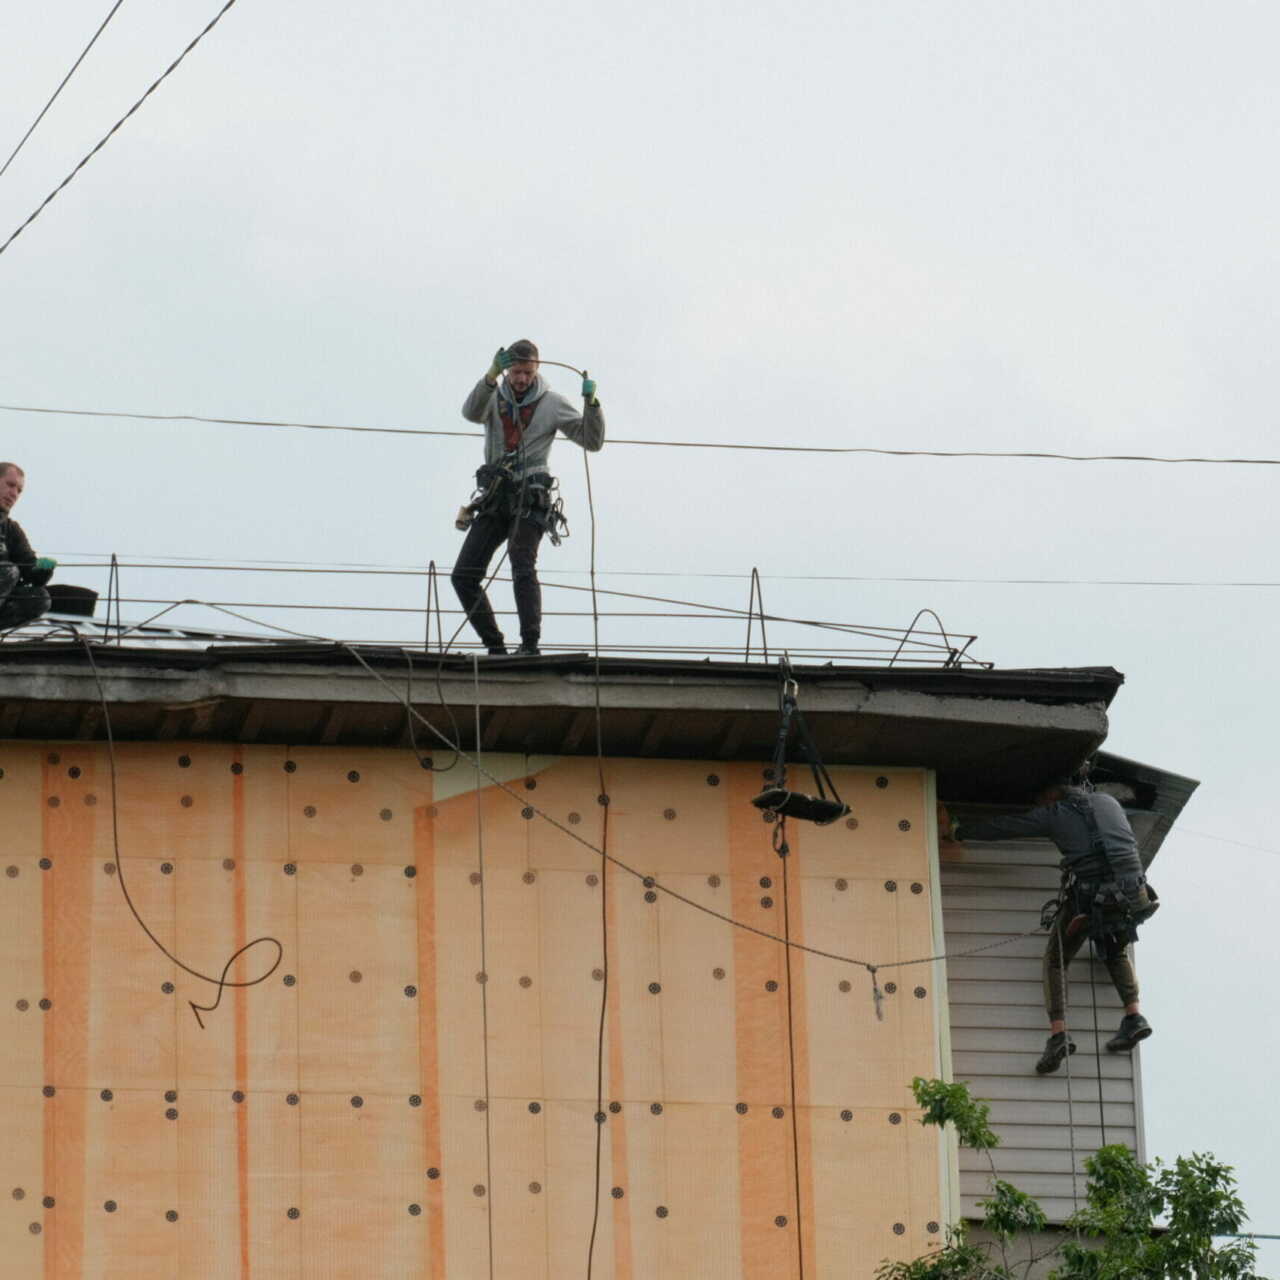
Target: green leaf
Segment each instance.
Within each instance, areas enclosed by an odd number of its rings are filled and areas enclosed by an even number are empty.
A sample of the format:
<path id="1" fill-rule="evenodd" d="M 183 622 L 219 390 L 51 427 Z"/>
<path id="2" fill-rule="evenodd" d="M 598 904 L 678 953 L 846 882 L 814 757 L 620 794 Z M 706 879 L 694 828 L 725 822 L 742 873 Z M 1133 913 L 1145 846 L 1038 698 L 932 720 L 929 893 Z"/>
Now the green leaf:
<path id="1" fill-rule="evenodd" d="M 961 1145 L 976 1150 L 990 1150 L 999 1145 L 999 1138 L 989 1127 L 989 1106 L 972 1098 L 965 1083 L 915 1077 L 912 1082 L 912 1090 L 918 1105 L 923 1109 L 921 1124 L 943 1126 L 947 1123 L 954 1124 Z"/>

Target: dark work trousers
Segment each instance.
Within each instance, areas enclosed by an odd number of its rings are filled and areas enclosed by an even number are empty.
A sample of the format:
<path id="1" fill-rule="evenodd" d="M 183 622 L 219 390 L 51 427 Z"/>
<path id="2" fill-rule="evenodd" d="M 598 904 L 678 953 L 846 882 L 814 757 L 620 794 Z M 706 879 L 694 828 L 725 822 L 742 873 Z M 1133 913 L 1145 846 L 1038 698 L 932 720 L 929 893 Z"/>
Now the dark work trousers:
<path id="1" fill-rule="evenodd" d="M 492 557 L 503 542 L 507 542 L 522 644 L 536 646 L 540 638 L 541 622 L 541 593 L 536 571 L 536 560 L 544 529 L 539 521 L 527 518 L 516 520 L 513 530 L 511 517 L 500 509 L 496 512 L 477 515 L 468 532 L 454 566 L 451 580 L 458 597 L 482 643 L 491 650 L 504 644 L 504 636 L 497 623 L 483 584 Z"/>
<path id="2" fill-rule="evenodd" d="M 11 564 L 0 564 L 0 632 L 18 627 L 44 614 L 51 606 L 51 596 L 44 587 L 21 583 L 19 567 Z"/>
<path id="3" fill-rule="evenodd" d="M 1075 905 L 1069 900 L 1059 911 L 1051 928 L 1043 958 L 1043 981 L 1046 1010 L 1051 1021 L 1064 1020 L 1066 1016 L 1068 967 L 1087 940 L 1087 932 L 1082 926 L 1069 938 L 1066 933 L 1067 927 L 1076 914 Z M 1124 1006 L 1138 1001 L 1139 990 L 1127 946 L 1116 945 L 1109 939 L 1096 944 L 1096 950 L 1105 963 L 1112 983 Z"/>

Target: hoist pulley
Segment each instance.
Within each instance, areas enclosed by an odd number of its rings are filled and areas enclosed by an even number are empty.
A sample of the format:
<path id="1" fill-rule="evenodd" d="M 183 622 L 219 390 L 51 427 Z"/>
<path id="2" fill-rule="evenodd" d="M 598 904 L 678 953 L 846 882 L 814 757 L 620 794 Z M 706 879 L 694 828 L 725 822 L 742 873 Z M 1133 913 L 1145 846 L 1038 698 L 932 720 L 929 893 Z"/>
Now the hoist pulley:
<path id="1" fill-rule="evenodd" d="M 849 813 L 849 806 L 842 801 L 818 753 L 798 705 L 798 685 L 785 658 L 781 664 L 781 720 L 775 746 L 772 771 L 772 785 L 753 798 L 752 805 L 783 818 L 792 817 L 826 826 Z M 817 796 L 788 789 L 786 762 L 787 746 L 793 723 L 801 751 L 813 774 Z"/>

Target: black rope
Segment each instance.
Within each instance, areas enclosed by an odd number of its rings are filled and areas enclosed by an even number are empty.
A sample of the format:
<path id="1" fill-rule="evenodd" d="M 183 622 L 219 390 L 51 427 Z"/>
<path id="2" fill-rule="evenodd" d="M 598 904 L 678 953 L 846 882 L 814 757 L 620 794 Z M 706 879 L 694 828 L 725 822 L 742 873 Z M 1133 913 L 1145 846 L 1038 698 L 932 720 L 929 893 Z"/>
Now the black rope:
<path id="1" fill-rule="evenodd" d="M 414 716 L 406 712 L 406 725 L 410 747 L 421 768 L 434 772 L 446 772 L 458 765 L 460 757 L 457 752 L 453 752 L 453 758 L 448 765 L 440 766 L 435 764 L 434 758 L 423 753 L 418 747 L 414 725 Z M 460 739 L 460 728 L 452 708 L 445 698 L 441 678 L 441 667 L 437 665 L 435 674 L 438 702 L 448 716 L 453 727 L 455 741 Z M 407 667 L 406 684 L 406 701 L 408 709 L 413 707 L 413 655 L 406 649 L 404 655 Z"/>
<path id="2" fill-rule="evenodd" d="M 483 979 L 480 983 L 482 1016 L 486 1178 L 490 1204 L 486 1217 L 488 1232 L 488 1265 L 490 1280 L 494 1277 L 493 1197 L 494 1191 L 492 1171 L 492 1109 L 490 1103 L 489 1026 L 487 992 L 488 980 L 486 908 L 486 888 L 483 839 L 483 788 L 480 783 L 481 767 L 480 762 L 481 742 L 478 657 L 473 657 L 474 703 L 476 758 L 475 762 L 476 774 L 477 865 L 479 877 L 481 972 Z"/>
<path id="3" fill-rule="evenodd" d="M 146 91 L 79 162 L 62 181 L 9 236 L 0 246 L 0 254 L 4 253 L 17 237 L 31 224 L 146 101 L 150 96 L 214 27 L 237 0 L 226 0 L 225 4 L 208 24 L 186 47 L 182 52 L 150 86 Z"/>
<path id="4" fill-rule="evenodd" d="M 594 1168 L 595 1193 L 587 1260 L 587 1280 L 592 1278 L 601 1207 L 603 1159 L 604 1076 L 605 1072 L 604 1053 L 610 976 L 608 910 L 609 879 L 608 874 L 609 798 L 604 766 L 599 630 L 599 615 L 596 588 L 597 523 L 592 489 L 589 456 L 584 449 L 583 455 L 590 526 L 590 577 L 593 625 L 594 675 L 593 685 L 598 789 L 598 800 L 603 809 L 601 834 L 600 863 L 602 973 L 600 1011 L 597 1041 L 595 1135 Z"/>
<path id="5" fill-rule="evenodd" d="M 1070 1027 L 1067 1015 L 1069 1007 L 1069 979 L 1064 957 L 1064 936 L 1066 921 L 1059 916 L 1053 923 L 1053 940 L 1057 941 L 1060 979 L 1062 984 L 1063 1008 L 1064 1061 L 1066 1069 L 1068 1112 L 1068 1127 L 1071 1169 L 1073 1209 L 1078 1211 L 1079 1205 L 1077 1159 L 1075 1139 L 1075 1122 L 1071 1067 L 1071 1047 Z M 1066 904 L 1071 899 L 1065 898 L 1062 910 L 1067 910 Z"/>
<path id="6" fill-rule="evenodd" d="M 788 866 L 790 851 L 786 836 L 786 818 L 780 818 L 774 828 L 773 842 L 782 863 L 782 892 L 785 942 L 784 953 L 787 990 L 787 1028 L 790 1094 L 790 1108 L 799 1280 L 805 1280 L 805 1261 L 803 1239 L 803 1205 L 799 1150 L 792 958 L 792 947 L 789 906 L 789 877 Z"/>
<path id="7" fill-rule="evenodd" d="M 116 0 L 96 31 L 56 89 L 0 168 L 0 177 L 2 177 L 58 97 L 121 6 L 124 0 Z"/>
<path id="8" fill-rule="evenodd" d="M 109 708 L 102 679 L 89 641 L 80 639 L 93 674 L 104 719 L 104 726 L 108 750 L 112 807 L 112 835 L 117 880 L 128 908 L 145 935 L 171 963 L 194 978 L 216 987 L 216 994 L 212 1004 L 200 1006 L 193 1001 L 188 1002 L 201 1029 L 205 1026 L 201 1013 L 211 1013 L 219 1007 L 225 988 L 249 988 L 267 980 L 281 964 L 284 952 L 283 945 L 277 938 L 267 935 L 256 938 L 236 950 L 227 961 L 218 977 L 214 978 L 188 965 L 162 943 L 146 923 L 135 904 L 128 888 L 120 845 L 118 814 L 118 790 L 116 752 Z M 276 947 L 276 959 L 260 977 L 239 981 L 229 981 L 228 975 L 237 960 L 262 942 Z"/>
<path id="9" fill-rule="evenodd" d="M 1095 968 L 1097 961 L 1097 954 L 1094 938 L 1090 936 L 1089 972 L 1095 1039 L 1095 1059 L 1097 1068 L 1099 1117 L 1102 1143 L 1103 1147 L 1107 1145 L 1107 1140 L 1102 1078 L 1101 1033 L 1099 1025 L 1096 989 L 1096 977 Z"/>

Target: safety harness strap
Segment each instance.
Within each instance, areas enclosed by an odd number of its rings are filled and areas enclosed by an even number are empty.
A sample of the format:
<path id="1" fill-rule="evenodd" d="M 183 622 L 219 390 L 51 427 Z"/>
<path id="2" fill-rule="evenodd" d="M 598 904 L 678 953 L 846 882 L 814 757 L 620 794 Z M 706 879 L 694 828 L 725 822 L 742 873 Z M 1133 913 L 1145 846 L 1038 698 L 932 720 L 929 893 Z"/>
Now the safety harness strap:
<path id="1" fill-rule="evenodd" d="M 1138 941 L 1137 926 L 1150 918 L 1160 906 L 1158 896 L 1143 874 L 1122 880 L 1115 875 L 1093 808 L 1087 797 L 1069 796 L 1063 802 L 1085 820 L 1089 835 L 1091 851 L 1105 869 L 1099 878 L 1083 877 L 1070 873 L 1065 877 L 1061 902 L 1072 904 L 1076 914 L 1068 926 L 1068 934 L 1074 934 L 1083 928 L 1090 937 L 1107 946 L 1122 948 L 1126 943 Z M 1138 896 L 1144 888 L 1146 901 Z"/>

